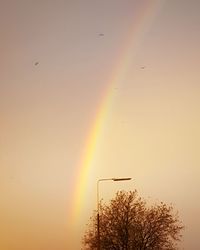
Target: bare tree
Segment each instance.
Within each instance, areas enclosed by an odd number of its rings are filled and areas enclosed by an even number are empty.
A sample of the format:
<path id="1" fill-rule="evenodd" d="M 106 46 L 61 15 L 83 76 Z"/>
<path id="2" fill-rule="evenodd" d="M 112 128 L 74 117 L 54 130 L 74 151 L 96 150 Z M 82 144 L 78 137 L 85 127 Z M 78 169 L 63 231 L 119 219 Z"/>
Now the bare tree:
<path id="1" fill-rule="evenodd" d="M 100 242 L 101 250 L 172 250 L 177 249 L 177 243 L 181 238 L 181 230 L 183 229 L 183 225 L 179 220 L 178 214 L 173 212 L 173 207 L 162 203 L 158 205 L 147 206 L 146 202 L 138 196 L 137 191 L 123 192 L 125 191 L 119 191 L 114 199 L 112 199 L 108 205 L 100 203 Z M 92 250 L 97 249 L 97 244 L 98 236 L 97 238 L 96 210 L 90 220 L 90 222 L 83 238 L 83 249 Z"/>

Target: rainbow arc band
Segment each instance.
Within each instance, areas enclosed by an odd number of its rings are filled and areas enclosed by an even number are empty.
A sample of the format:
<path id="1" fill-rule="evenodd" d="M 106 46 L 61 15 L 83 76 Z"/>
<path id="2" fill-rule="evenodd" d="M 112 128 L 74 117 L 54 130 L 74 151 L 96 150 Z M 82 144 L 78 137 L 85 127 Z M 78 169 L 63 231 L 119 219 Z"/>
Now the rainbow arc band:
<path id="1" fill-rule="evenodd" d="M 71 213 L 71 224 L 74 225 L 75 231 L 82 217 L 81 215 L 83 206 L 84 206 L 86 197 L 88 181 L 91 169 L 95 167 L 93 163 L 95 159 L 97 150 L 103 135 L 103 131 L 108 119 L 111 115 L 112 106 L 114 105 L 115 97 L 115 91 L 113 91 L 116 87 L 121 86 L 124 82 L 127 71 L 130 67 L 134 58 L 135 53 L 138 49 L 141 40 L 153 22 L 166 0 L 150 0 L 146 1 L 141 1 L 138 6 L 138 11 L 133 14 L 133 24 L 127 29 L 126 38 L 119 49 L 115 62 L 110 70 L 107 81 L 105 83 L 105 88 L 102 92 L 102 94 L 99 99 L 93 120 L 86 136 L 86 142 L 83 147 L 83 151 L 80 156 L 80 159 L 77 164 L 77 173 L 74 181 L 75 185 L 74 189 L 73 198 L 70 211 Z M 118 178 L 110 178 L 114 181 L 118 181 Z"/>
<path id="2" fill-rule="evenodd" d="M 100 250 L 100 222 L 99 209 L 100 211 L 99 207 L 100 209 L 99 204 L 99 183 L 103 181 L 127 181 L 133 179 L 129 177 L 125 177 L 127 178 L 108 178 L 98 179 L 97 182 L 97 250 Z"/>

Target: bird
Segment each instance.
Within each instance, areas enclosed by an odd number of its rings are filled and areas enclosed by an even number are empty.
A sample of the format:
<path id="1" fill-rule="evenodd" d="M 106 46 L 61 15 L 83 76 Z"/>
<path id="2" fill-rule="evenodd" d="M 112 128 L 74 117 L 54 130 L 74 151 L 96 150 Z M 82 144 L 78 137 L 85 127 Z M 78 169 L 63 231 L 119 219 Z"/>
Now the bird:
<path id="1" fill-rule="evenodd" d="M 40 62 L 35 62 L 34 64 L 36 67 L 39 63 Z"/>
<path id="2" fill-rule="evenodd" d="M 99 36 L 104 36 L 104 34 L 103 33 L 99 33 Z"/>
<path id="3" fill-rule="evenodd" d="M 145 69 L 145 66 L 142 66 L 141 69 Z"/>

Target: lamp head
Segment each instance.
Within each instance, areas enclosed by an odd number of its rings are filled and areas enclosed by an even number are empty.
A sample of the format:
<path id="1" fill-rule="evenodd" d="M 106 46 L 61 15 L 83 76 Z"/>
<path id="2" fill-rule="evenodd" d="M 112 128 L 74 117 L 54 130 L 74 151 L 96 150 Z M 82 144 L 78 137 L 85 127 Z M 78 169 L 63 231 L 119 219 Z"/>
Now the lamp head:
<path id="1" fill-rule="evenodd" d="M 113 181 L 127 181 L 133 179 L 129 177 L 130 178 L 112 178 Z"/>

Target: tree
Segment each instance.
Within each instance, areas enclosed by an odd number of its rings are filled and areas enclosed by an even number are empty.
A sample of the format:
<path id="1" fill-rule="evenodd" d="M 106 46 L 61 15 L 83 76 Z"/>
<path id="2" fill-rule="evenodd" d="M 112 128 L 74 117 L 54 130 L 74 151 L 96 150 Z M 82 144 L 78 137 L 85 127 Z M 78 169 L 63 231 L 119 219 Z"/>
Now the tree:
<path id="1" fill-rule="evenodd" d="M 137 191 L 123 192 L 125 191 L 119 191 L 114 199 L 111 200 L 108 205 L 100 203 L 100 240 L 101 250 L 172 250 L 177 249 L 177 243 L 181 238 L 181 230 L 183 229 L 183 225 L 179 220 L 178 214 L 173 212 L 173 206 L 168 206 L 161 202 L 160 204 L 156 205 L 147 206 L 147 203 L 143 199 L 138 196 Z M 90 222 L 83 238 L 83 249 L 92 250 L 97 249 L 97 227 L 96 210 L 90 220 Z"/>

